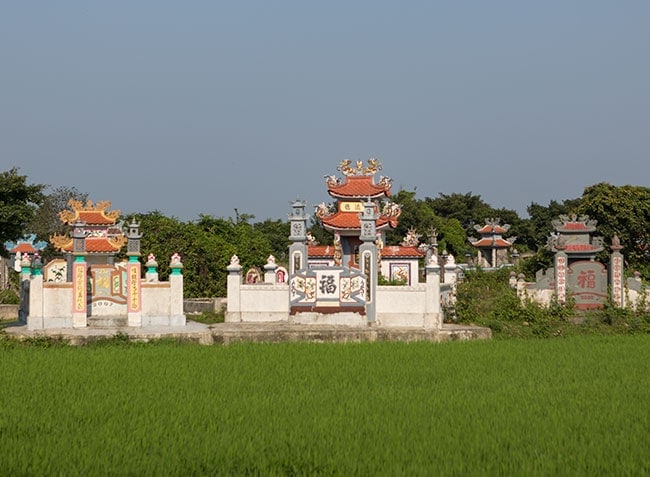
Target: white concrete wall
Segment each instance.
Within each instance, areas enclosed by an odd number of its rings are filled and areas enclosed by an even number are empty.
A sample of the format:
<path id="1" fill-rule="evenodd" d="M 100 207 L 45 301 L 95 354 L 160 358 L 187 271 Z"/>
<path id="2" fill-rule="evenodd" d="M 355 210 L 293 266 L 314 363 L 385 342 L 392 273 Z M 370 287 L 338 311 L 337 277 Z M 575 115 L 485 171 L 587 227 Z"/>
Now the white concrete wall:
<path id="1" fill-rule="evenodd" d="M 29 314 L 26 319 L 28 329 L 73 328 L 73 287 L 71 282 L 43 282 L 41 277 L 31 277 L 29 287 Z M 178 276 L 173 283 L 169 282 L 142 282 L 142 326 L 183 326 L 187 323 L 185 316 L 182 312 L 182 276 Z M 104 306 L 93 304 L 91 310 L 93 316 L 127 316 L 126 305 Z"/>
<path id="2" fill-rule="evenodd" d="M 253 285 L 241 285 L 239 294 L 241 319 L 242 322 L 265 322 L 288 321 L 289 309 L 289 293 L 288 284 L 257 284 Z"/>
<path id="3" fill-rule="evenodd" d="M 427 298 L 425 284 L 420 284 L 413 286 L 378 286 L 376 295 L 377 305 L 376 311 L 377 315 L 377 325 L 385 327 L 422 327 L 426 326 Z"/>

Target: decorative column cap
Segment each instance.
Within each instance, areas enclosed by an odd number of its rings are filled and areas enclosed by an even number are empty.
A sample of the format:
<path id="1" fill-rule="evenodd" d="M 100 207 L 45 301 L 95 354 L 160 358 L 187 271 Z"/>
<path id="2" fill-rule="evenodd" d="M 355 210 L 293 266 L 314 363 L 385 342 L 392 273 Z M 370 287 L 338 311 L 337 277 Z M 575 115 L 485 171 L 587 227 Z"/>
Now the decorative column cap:
<path id="1" fill-rule="evenodd" d="M 32 270 L 33 275 L 38 276 L 38 275 L 42 275 L 42 270 L 43 264 L 39 254 L 38 253 L 38 252 L 34 254 L 34 259 L 31 264 Z"/>
<path id="2" fill-rule="evenodd" d="M 73 240 L 73 254 L 78 255 L 85 254 L 86 250 L 86 245 L 85 241 L 86 237 L 85 231 L 83 227 L 86 225 L 85 223 L 78 219 L 78 220 L 74 222 L 72 231 L 71 236 Z"/>
<path id="3" fill-rule="evenodd" d="M 145 266 L 150 267 L 157 267 L 158 265 L 158 263 L 154 254 L 153 253 L 149 253 L 147 257 L 147 261 L 145 264 Z"/>
<path id="4" fill-rule="evenodd" d="M 616 252 L 619 251 L 624 248 L 620 243 L 620 239 L 617 234 L 615 234 L 612 239 L 612 243 L 610 247 L 612 251 Z"/>
<path id="5" fill-rule="evenodd" d="M 183 268 L 183 264 L 182 264 L 180 255 L 178 253 L 174 253 L 171 258 L 169 267 L 171 268 L 171 274 L 174 275 L 180 275 L 181 273 L 181 269 Z"/>
<path id="6" fill-rule="evenodd" d="M 230 263 L 227 268 L 228 272 L 236 273 L 240 272 L 242 268 L 240 264 L 240 261 L 237 255 L 233 255 L 231 258 Z"/>
<path id="7" fill-rule="evenodd" d="M 277 269 L 278 265 L 277 267 L 276 259 L 273 255 L 269 255 L 266 265 L 264 267 L 265 270 L 273 270 Z"/>

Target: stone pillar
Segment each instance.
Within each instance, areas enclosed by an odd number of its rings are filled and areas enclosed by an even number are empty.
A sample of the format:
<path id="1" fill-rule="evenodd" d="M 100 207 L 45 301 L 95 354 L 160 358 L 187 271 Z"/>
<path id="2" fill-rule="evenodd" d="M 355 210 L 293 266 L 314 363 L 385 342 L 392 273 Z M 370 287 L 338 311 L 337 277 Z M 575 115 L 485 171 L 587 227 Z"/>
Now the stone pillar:
<path id="1" fill-rule="evenodd" d="M 241 299 L 240 295 L 241 289 L 241 272 L 242 268 L 236 255 L 232 255 L 230 264 L 227 268 L 228 273 L 227 282 L 227 304 L 224 322 L 241 322 Z"/>
<path id="2" fill-rule="evenodd" d="M 449 254 L 446 257 L 444 265 L 444 283 L 450 284 L 454 290 L 456 285 L 457 279 L 457 272 L 458 268 L 455 262 L 455 259 L 453 255 Z"/>
<path id="3" fill-rule="evenodd" d="M 27 324 L 28 330 L 44 329 L 44 323 L 43 282 L 43 277 L 42 273 L 35 273 L 29 283 L 29 312 L 26 318 Z"/>
<path id="4" fill-rule="evenodd" d="M 442 324 L 440 288 L 440 274 L 441 270 L 438 262 L 437 255 L 432 254 L 425 267 L 426 275 L 426 302 L 424 324 L 425 328 L 433 328 L 440 329 Z"/>
<path id="5" fill-rule="evenodd" d="M 29 311 L 26 318 L 28 329 L 44 329 L 43 310 L 43 285 L 42 262 L 38 254 L 35 254 L 32 264 L 32 275 L 29 284 Z"/>
<path id="6" fill-rule="evenodd" d="M 142 327 L 142 300 L 141 277 L 141 265 L 136 255 L 129 255 L 127 265 L 127 314 L 128 326 L 137 327 Z"/>
<path id="7" fill-rule="evenodd" d="M 621 252 L 620 252 L 623 247 L 620 242 L 619 236 L 615 235 L 612 240 L 612 244 L 610 247 L 612 251 L 609 270 L 610 274 L 610 285 L 612 296 L 612 301 L 617 307 L 625 307 L 625 291 L 623 278 L 624 268 L 624 258 Z"/>
<path id="8" fill-rule="evenodd" d="M 72 238 L 73 242 L 72 282 L 73 284 L 73 299 L 72 322 L 73 328 L 85 328 L 87 325 L 87 316 L 88 312 L 87 301 L 88 284 L 87 273 L 87 264 L 85 260 L 86 249 L 85 244 L 85 236 L 84 223 L 78 221 L 73 224 Z"/>
<path id="9" fill-rule="evenodd" d="M 142 236 L 139 232 L 139 225 L 134 218 L 127 230 L 127 254 L 128 258 L 127 267 L 127 312 L 128 326 L 137 327 L 142 327 L 142 300 L 141 277 L 141 265 L 139 260 L 140 252 L 140 240 Z"/>
<path id="10" fill-rule="evenodd" d="M 264 266 L 265 273 L 264 276 L 264 283 L 271 284 L 276 284 L 276 277 L 275 273 L 278 267 L 276 263 L 276 258 L 272 255 L 270 255 L 267 260 L 267 262 Z"/>
<path id="11" fill-rule="evenodd" d="M 377 247 L 375 242 L 377 238 L 376 231 L 376 222 L 378 215 L 375 210 L 375 204 L 369 200 L 363 203 L 363 212 L 360 217 L 361 229 L 360 239 L 362 243 L 359 248 L 360 262 L 360 266 L 361 272 L 366 276 L 366 315 L 368 322 L 373 323 L 376 319 L 376 296 L 378 276 L 378 259 Z"/>
<path id="12" fill-rule="evenodd" d="M 297 199 L 292 204 L 293 213 L 289 215 L 290 223 L 290 234 L 289 239 L 291 242 L 289 249 L 289 272 L 290 276 L 294 275 L 297 271 L 308 268 L 307 235 L 307 216 L 304 210 L 306 203 Z"/>
<path id="13" fill-rule="evenodd" d="M 558 303 L 566 304 L 567 292 L 567 281 L 568 259 L 567 254 L 561 249 L 555 255 L 554 263 L 555 277 L 555 292 Z"/>
<path id="14" fill-rule="evenodd" d="M 170 289 L 170 326 L 186 326 L 186 318 L 183 311 L 183 279 L 182 270 L 183 266 L 179 253 L 174 253 L 171 258 L 169 267 L 171 269 L 169 277 Z"/>
<path id="15" fill-rule="evenodd" d="M 72 320 L 73 328 L 85 328 L 87 325 L 87 281 L 87 264 L 84 255 L 75 255 L 72 267 L 73 301 Z"/>

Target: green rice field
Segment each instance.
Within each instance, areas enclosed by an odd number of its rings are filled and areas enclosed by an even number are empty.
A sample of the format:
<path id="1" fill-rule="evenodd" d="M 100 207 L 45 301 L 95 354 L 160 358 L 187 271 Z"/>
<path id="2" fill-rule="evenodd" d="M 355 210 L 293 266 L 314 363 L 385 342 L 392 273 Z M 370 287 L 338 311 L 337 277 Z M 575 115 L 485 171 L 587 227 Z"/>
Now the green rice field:
<path id="1" fill-rule="evenodd" d="M 400 475 L 633 476 L 650 475 L 650 335 L 561 338 L 557 339 L 434 343 L 248 344 L 209 347 L 171 342 L 127 345 L 116 340 L 85 347 L 0 341 L 0 475 Z"/>

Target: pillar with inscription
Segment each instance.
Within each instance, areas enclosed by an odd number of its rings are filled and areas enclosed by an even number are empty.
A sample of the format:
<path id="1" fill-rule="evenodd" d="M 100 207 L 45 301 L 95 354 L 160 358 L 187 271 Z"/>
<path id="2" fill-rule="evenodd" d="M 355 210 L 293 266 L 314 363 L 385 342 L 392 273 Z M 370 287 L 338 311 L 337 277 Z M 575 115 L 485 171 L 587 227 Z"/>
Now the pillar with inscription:
<path id="1" fill-rule="evenodd" d="M 139 224 L 134 220 L 128 225 L 127 238 L 127 255 L 128 259 L 127 266 L 127 314 L 128 326 L 137 327 L 142 327 L 142 301 L 141 278 L 141 264 L 139 260 L 140 254 L 140 240 L 142 236 L 139 232 Z"/>
<path id="2" fill-rule="evenodd" d="M 376 294 L 378 274 L 377 266 L 378 262 L 377 258 L 376 233 L 376 222 L 378 215 L 375 210 L 375 204 L 369 200 L 363 203 L 363 212 L 360 217 L 361 229 L 360 239 L 362 243 L 359 248 L 360 262 L 360 268 L 366 279 L 366 315 L 369 322 L 374 322 L 376 318 Z"/>
<path id="3" fill-rule="evenodd" d="M 73 240 L 73 256 L 72 271 L 73 299 L 72 322 L 73 328 L 85 328 L 87 325 L 87 311 L 88 313 L 87 301 L 88 297 L 87 292 L 88 283 L 87 282 L 87 264 L 85 260 L 86 251 L 84 223 L 78 221 L 73 224 L 73 230 L 71 235 Z"/>
<path id="4" fill-rule="evenodd" d="M 614 235 L 611 246 L 612 253 L 610 259 L 610 284 L 612 296 L 612 301 L 617 307 L 625 307 L 624 278 L 623 280 L 624 264 L 624 258 L 621 252 L 620 252 L 623 247 L 618 236 Z"/>
<path id="5" fill-rule="evenodd" d="M 562 240 L 558 240 L 555 246 L 557 250 L 554 261 L 555 281 L 555 292 L 558 303 L 566 304 L 567 292 L 567 280 L 568 256 L 565 251 L 566 245 Z"/>
<path id="6" fill-rule="evenodd" d="M 289 216 L 290 222 L 290 234 L 289 239 L 291 242 L 289 249 L 289 274 L 293 276 L 298 270 L 307 269 L 307 216 L 304 209 L 306 204 L 304 201 L 296 200 L 292 203 L 292 212 Z"/>

